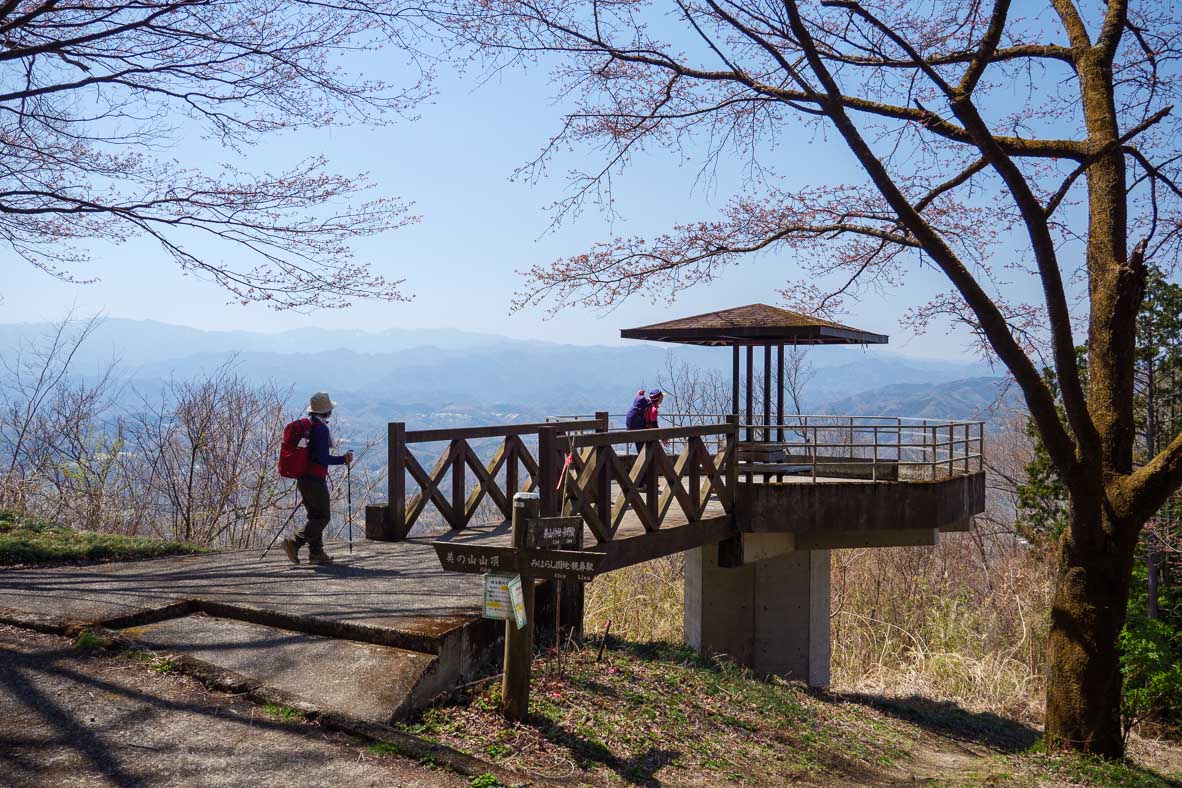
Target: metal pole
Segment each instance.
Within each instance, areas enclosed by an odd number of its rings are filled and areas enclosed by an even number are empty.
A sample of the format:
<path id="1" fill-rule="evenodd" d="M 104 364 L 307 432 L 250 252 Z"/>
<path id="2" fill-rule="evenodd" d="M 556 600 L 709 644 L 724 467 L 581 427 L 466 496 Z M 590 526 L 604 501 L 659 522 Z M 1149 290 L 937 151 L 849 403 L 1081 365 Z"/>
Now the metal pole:
<path id="1" fill-rule="evenodd" d="M 303 504 L 302 498 L 296 505 L 283 524 L 276 532 L 270 543 L 260 557 L 260 561 L 264 559 L 269 551 L 273 546 L 282 532 L 284 531 L 293 518 L 295 514 Z"/>
<path id="2" fill-rule="evenodd" d="M 949 458 L 948 459 L 949 469 L 948 473 L 949 477 L 954 476 L 954 425 L 949 424 L 948 431 L 949 436 L 948 445 Z"/>
<path id="3" fill-rule="evenodd" d="M 902 443 L 902 417 L 896 417 L 896 463 L 902 463 L 904 458 Z"/>
<path id="4" fill-rule="evenodd" d="M 872 481 L 877 481 L 877 473 L 878 451 L 879 440 L 878 425 L 872 425 L 873 435 L 873 439 L 874 445 L 872 463 Z"/>
<path id="5" fill-rule="evenodd" d="M 746 440 L 750 443 L 753 439 L 753 435 L 751 426 L 753 419 L 753 392 L 754 380 L 753 376 L 754 352 L 752 345 L 747 345 L 746 350 L 746 398 L 745 402 L 746 410 L 746 419 L 747 429 Z"/>
<path id="6" fill-rule="evenodd" d="M 351 487 L 351 464 L 346 464 L 347 488 L 347 509 L 348 531 L 349 553 L 351 555 L 353 551 L 352 526 L 353 522 Z"/>
<path id="7" fill-rule="evenodd" d="M 935 480 L 936 476 L 935 466 L 936 466 L 935 426 L 929 427 L 925 419 L 924 428 L 924 441 L 927 445 L 930 431 L 931 442 L 931 453 L 929 459 L 930 464 L 929 471 L 930 480 Z"/>
<path id="8" fill-rule="evenodd" d="M 964 425 L 964 470 L 965 474 L 969 474 L 969 456 L 970 452 L 969 447 L 970 444 L 969 439 L 969 431 L 970 427 L 967 421 Z"/>
<path id="9" fill-rule="evenodd" d="M 978 422 L 978 471 L 983 471 L 984 453 L 984 445 L 983 432 L 984 422 Z"/>
<path id="10" fill-rule="evenodd" d="M 818 460 L 817 451 L 817 428 L 814 424 L 813 430 L 812 453 L 813 457 L 812 468 L 812 478 L 815 483 L 817 476 L 817 464 Z"/>
<path id="11" fill-rule="evenodd" d="M 777 421 L 778 425 L 777 434 L 777 441 L 782 443 L 784 440 L 784 395 L 785 391 L 784 370 L 784 344 L 777 345 L 777 371 L 778 384 L 777 397 Z"/>
<path id="12" fill-rule="evenodd" d="M 771 418 L 771 379 L 772 375 L 771 362 L 772 355 L 770 345 L 764 345 L 764 374 L 763 397 L 763 421 L 764 425 L 763 436 L 764 442 L 771 442 L 771 432 L 770 428 Z"/>
<path id="13" fill-rule="evenodd" d="M 733 345 L 732 374 L 732 414 L 737 417 L 740 412 L 740 368 L 741 362 L 739 345 Z"/>

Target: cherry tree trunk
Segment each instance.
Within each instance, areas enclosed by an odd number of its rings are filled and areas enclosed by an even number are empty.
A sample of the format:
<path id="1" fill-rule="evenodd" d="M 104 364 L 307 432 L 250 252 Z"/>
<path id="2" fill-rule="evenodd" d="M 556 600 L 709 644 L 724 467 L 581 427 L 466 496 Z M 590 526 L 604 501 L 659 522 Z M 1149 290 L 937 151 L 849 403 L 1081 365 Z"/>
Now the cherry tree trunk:
<path id="1" fill-rule="evenodd" d="M 1104 495 L 1073 497 L 1070 527 L 1060 541 L 1059 560 L 1048 645 L 1048 674 L 1045 733 L 1048 746 L 1114 758 L 1123 756 L 1124 744 L 1120 716 L 1122 683 L 1117 639 L 1125 622 L 1135 541 L 1128 523 L 1114 522 L 1104 503 Z"/>

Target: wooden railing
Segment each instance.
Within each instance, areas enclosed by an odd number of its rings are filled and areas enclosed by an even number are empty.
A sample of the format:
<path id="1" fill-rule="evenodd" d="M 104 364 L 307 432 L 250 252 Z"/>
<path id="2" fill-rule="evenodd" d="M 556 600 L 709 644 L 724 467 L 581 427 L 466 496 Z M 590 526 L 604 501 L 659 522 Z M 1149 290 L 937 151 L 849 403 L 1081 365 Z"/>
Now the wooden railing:
<path id="1" fill-rule="evenodd" d="M 712 501 L 717 501 L 724 513 L 733 512 L 738 422 L 663 429 L 608 432 L 608 414 L 600 413 L 594 418 L 516 425 L 406 431 L 404 423 L 390 423 L 388 432 L 389 496 L 387 505 L 367 508 L 367 534 L 373 527 L 375 539 L 396 540 L 405 538 L 429 508 L 437 512 L 442 523 L 454 530 L 466 528 L 487 500 L 486 512 L 511 520 L 513 494 L 537 490 L 540 495 L 542 516 L 581 515 L 599 543 L 612 540 L 628 512 L 633 512 L 647 533 L 660 529 L 676 503 L 684 522 L 693 523 L 705 519 Z M 444 444 L 430 470 L 418 459 L 412 446 Z M 484 461 L 472 443 L 499 438 L 490 460 Z M 642 447 L 634 457 L 631 453 L 637 443 Z M 671 453 L 663 443 L 678 447 Z"/>
<path id="2" fill-rule="evenodd" d="M 430 505 L 451 529 L 463 529 L 471 522 L 486 498 L 505 519 L 512 518 L 512 499 L 515 492 L 537 490 L 542 493 L 544 514 L 558 508 L 556 486 L 564 456 L 560 437 L 592 431 L 606 431 L 608 424 L 606 414 L 600 414 L 601 418 L 496 426 L 443 429 L 406 430 L 404 422 L 388 424 L 388 504 L 383 515 L 387 520 L 386 538 L 404 539 Z M 410 447 L 434 443 L 446 444 L 429 472 Z M 473 442 L 501 439 L 489 461 L 485 462 L 473 447 Z M 532 448 L 526 440 L 535 436 L 537 446 Z M 408 489 L 418 489 L 408 497 Z"/>
<path id="3" fill-rule="evenodd" d="M 568 437 L 570 463 L 564 466 L 562 513 L 581 516 L 600 544 L 614 538 L 627 512 L 633 512 L 647 533 L 662 527 L 673 504 L 677 504 L 686 522 L 693 523 L 703 520 L 713 497 L 727 514 L 733 511 L 736 482 L 735 454 L 738 424 L 732 421 L 724 424 L 586 434 Z M 667 452 L 662 442 L 676 442 L 681 448 L 675 456 Z M 626 454 L 639 442 L 640 449 L 634 458 Z M 712 437 L 719 448 L 713 451 L 706 446 Z M 615 448 L 621 445 L 627 447 L 623 456 Z"/>

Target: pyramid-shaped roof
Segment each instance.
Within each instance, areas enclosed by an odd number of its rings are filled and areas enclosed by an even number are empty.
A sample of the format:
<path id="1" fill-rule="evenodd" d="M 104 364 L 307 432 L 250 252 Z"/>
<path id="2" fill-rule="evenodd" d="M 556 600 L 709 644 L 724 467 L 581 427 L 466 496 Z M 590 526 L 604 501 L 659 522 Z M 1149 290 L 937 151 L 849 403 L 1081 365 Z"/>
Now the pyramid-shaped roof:
<path id="1" fill-rule="evenodd" d="M 692 316 L 641 327 L 621 330 L 621 338 L 715 346 L 801 344 L 886 344 L 889 337 L 818 318 L 764 304 L 752 304 L 744 306 Z"/>

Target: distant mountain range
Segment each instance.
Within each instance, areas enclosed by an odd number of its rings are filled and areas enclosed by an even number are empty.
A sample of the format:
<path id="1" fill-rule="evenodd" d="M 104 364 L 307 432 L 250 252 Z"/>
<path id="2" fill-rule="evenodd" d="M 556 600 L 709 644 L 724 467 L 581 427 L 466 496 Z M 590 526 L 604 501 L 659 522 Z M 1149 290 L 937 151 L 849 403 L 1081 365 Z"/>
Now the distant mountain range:
<path id="1" fill-rule="evenodd" d="M 185 379 L 232 361 L 239 375 L 254 382 L 270 381 L 292 390 L 293 408 L 313 390 L 329 389 L 356 428 L 379 431 L 387 421 L 404 420 L 415 426 L 533 420 L 549 415 L 624 410 L 638 387 L 655 385 L 671 351 L 678 360 L 729 377 L 731 357 L 725 349 L 639 343 L 615 346 L 567 345 L 453 330 L 340 331 L 309 328 L 279 333 L 208 331 L 150 321 L 106 319 L 78 354 L 76 369 L 83 375 L 93 375 L 117 358 L 117 376 L 148 392 L 171 378 Z M 984 364 L 915 358 L 876 348 L 823 347 L 810 351 L 808 358 L 817 371 L 805 393 L 806 409 L 816 412 L 961 418 L 985 412 L 1000 396 L 1002 380 Z M 51 327 L 47 324 L 0 324 L 0 357 L 11 358 L 21 347 L 40 340 Z"/>

